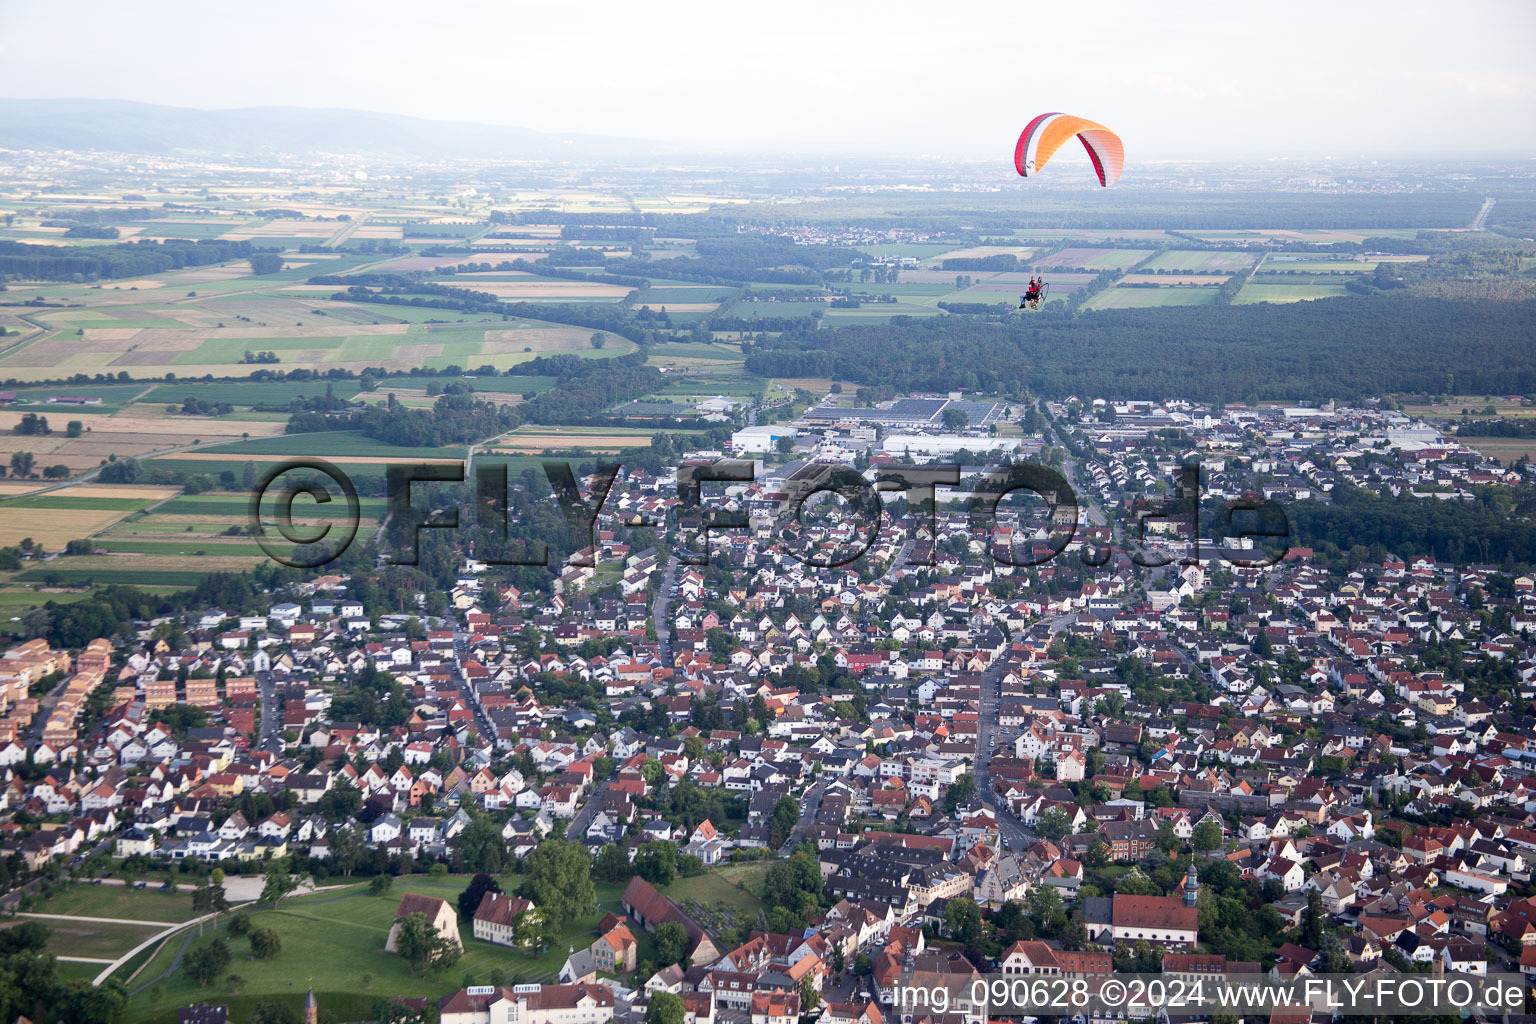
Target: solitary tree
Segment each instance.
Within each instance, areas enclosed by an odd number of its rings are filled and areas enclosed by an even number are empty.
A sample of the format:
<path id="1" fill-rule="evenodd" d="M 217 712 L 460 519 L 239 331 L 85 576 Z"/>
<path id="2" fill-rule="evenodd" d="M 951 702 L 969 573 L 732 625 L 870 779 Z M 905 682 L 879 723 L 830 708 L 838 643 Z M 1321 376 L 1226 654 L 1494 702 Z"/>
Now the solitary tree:
<path id="1" fill-rule="evenodd" d="M 686 1013 L 684 1004 L 680 996 L 666 992 L 658 991 L 652 995 L 644 1017 L 644 1024 L 684 1024 Z"/>

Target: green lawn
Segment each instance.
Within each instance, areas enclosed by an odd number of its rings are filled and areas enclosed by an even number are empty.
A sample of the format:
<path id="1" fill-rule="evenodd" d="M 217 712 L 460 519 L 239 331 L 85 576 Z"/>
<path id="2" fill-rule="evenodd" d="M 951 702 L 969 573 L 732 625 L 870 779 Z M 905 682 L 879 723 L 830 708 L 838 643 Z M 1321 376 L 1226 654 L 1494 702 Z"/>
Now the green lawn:
<path id="1" fill-rule="evenodd" d="M 84 957 L 110 960 L 126 954 L 145 940 L 151 938 L 160 928 L 155 925 L 131 925 L 84 921 L 77 922 L 49 920 L 42 922 L 51 930 L 47 949 L 56 955 Z M 97 965 L 98 972 L 105 965 Z"/>
<path id="2" fill-rule="evenodd" d="M 230 970 L 245 978 L 240 997 L 299 999 L 312 984 L 323 1007 L 332 1006 L 339 1019 L 364 1017 L 374 1001 L 383 996 L 439 996 L 459 989 L 467 976 L 484 981 L 497 969 L 507 983 L 552 980 L 572 945 L 583 948 L 598 936 L 596 926 L 613 905 L 568 923 L 549 952 L 537 958 L 473 938 L 468 923 L 460 921 L 465 953 L 459 963 L 438 977 L 413 975 L 402 957 L 383 950 L 401 894 L 412 892 L 454 900 L 469 879 L 454 875 L 441 881 L 420 875 L 398 880 L 384 896 L 371 896 L 363 884 L 282 902 L 277 908 L 253 912 L 253 923 L 277 930 L 282 942 L 281 954 L 267 962 L 248 959 L 248 941 L 229 937 L 226 924 L 218 930 L 235 955 Z M 214 998 L 223 1003 L 232 993 L 223 980 L 201 989 L 180 970 L 162 983 L 166 998 L 158 1011 L 151 1007 L 147 990 L 131 1000 L 128 1021 L 174 1022 L 174 1007 Z M 137 984 L 144 984 L 169 968 L 181 943 L 168 943 L 138 977 Z M 216 936 L 211 931 L 201 938 L 193 937 L 189 949 L 206 944 Z M 503 877 L 503 888 L 516 886 L 516 876 Z M 616 900 L 617 892 L 607 892 L 607 899 Z"/>
<path id="3" fill-rule="evenodd" d="M 89 963 L 57 962 L 55 968 L 56 977 L 61 981 L 66 983 L 77 980 L 92 981 L 105 965 Z"/>
<path id="4" fill-rule="evenodd" d="M 191 919 L 194 915 L 191 893 L 167 893 L 159 891 L 157 882 L 140 891 L 123 886 L 76 884 L 57 892 L 50 898 L 36 900 L 33 910 L 38 913 L 74 915 L 154 922 L 172 923 Z"/>
<path id="5" fill-rule="evenodd" d="M 276 908 L 254 911 L 252 923 L 277 930 L 282 942 L 281 954 L 267 962 L 248 959 L 248 940 L 228 937 L 226 922 L 218 930 L 235 955 L 229 971 L 245 979 L 237 996 L 222 979 L 202 990 L 181 971 L 160 982 L 165 994 L 159 1006 L 151 1006 L 149 984 L 171 966 L 182 943 L 179 936 L 165 945 L 139 975 L 132 988 L 146 987 L 131 998 L 127 1024 L 173 1024 L 175 1007 L 198 1001 L 229 1002 L 235 1019 L 260 999 L 297 1003 L 312 985 L 323 1010 L 339 1019 L 366 1019 L 375 1000 L 396 995 L 439 996 L 456 990 L 466 983 L 488 983 L 495 970 L 505 983 L 550 981 L 572 948 L 582 949 L 598 936 L 597 926 L 606 913 L 623 913 L 618 900 L 625 886 L 615 883 L 595 883 L 598 906 L 594 913 L 566 922 L 552 948 L 534 959 L 511 949 L 474 939 L 466 921 L 459 924 L 466 951 L 459 963 L 438 977 L 413 975 L 401 957 L 382 951 L 401 894 L 411 892 L 454 900 L 470 879 L 464 874 L 437 880 L 421 874 L 397 879 L 387 895 L 372 896 L 363 883 L 281 902 Z M 762 905 L 757 895 L 767 863 L 729 866 L 696 878 L 679 879 L 662 891 L 675 900 L 737 915 L 749 923 Z M 211 930 L 201 938 L 193 934 L 188 950 L 214 941 Z M 513 890 L 521 878 L 510 874 L 499 879 L 504 889 Z"/>

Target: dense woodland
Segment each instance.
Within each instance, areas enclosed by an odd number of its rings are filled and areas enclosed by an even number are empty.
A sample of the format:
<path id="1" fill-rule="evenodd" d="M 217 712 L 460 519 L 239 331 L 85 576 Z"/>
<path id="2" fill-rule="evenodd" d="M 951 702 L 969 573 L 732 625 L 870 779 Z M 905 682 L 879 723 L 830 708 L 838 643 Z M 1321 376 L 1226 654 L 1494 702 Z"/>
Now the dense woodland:
<path id="1" fill-rule="evenodd" d="M 516 406 L 475 399 L 472 383 L 460 381 L 449 384 L 430 410 L 402 406 L 392 392 L 384 405 L 352 405 L 335 397 L 330 388 L 324 397 L 296 401 L 284 433 L 292 434 L 354 429 L 381 441 L 404 447 L 434 447 L 474 443 L 529 423 L 557 425 L 623 425 L 624 417 L 605 415 L 610 407 L 648 395 L 665 383 L 660 370 L 645 365 L 642 352 L 607 360 L 589 360 L 567 355 L 542 357 L 520 365 L 518 369 L 559 377 L 559 386 Z"/>
<path id="2" fill-rule="evenodd" d="M 1430 555 L 1441 561 L 1462 562 L 1536 564 L 1536 523 L 1531 518 L 1536 509 L 1536 494 L 1513 492 L 1506 488 L 1481 488 L 1476 501 L 1452 501 L 1424 498 L 1382 496 L 1342 483 L 1335 487 L 1331 502 L 1305 501 L 1286 506 L 1294 529 L 1291 544 L 1313 548 L 1328 558 L 1352 551 L 1392 552 L 1404 559 Z"/>
<path id="3" fill-rule="evenodd" d="M 1299 303 L 1100 311 L 1070 318 L 1042 313 L 1025 321 L 895 317 L 889 325 L 792 332 L 755 346 L 746 363 L 750 371 L 773 377 L 830 376 L 903 390 L 947 391 L 961 388 L 1015 392 L 1028 389 L 1049 397 L 1086 393 L 1156 400 L 1178 395 L 1201 400 L 1268 398 L 1353 399 L 1395 392 L 1442 392 L 1452 370 L 1457 388 L 1470 393 L 1528 392 L 1536 388 L 1536 364 L 1530 360 L 1530 339 L 1536 335 L 1536 301 L 1456 301 L 1407 298 L 1356 299 L 1352 297 Z"/>
<path id="4" fill-rule="evenodd" d="M 10 278 L 38 281 L 82 281 L 125 278 L 196 266 L 201 266 L 252 256 L 253 248 L 248 241 L 186 240 L 145 241 L 109 246 L 58 247 L 0 240 L 0 279 Z"/>

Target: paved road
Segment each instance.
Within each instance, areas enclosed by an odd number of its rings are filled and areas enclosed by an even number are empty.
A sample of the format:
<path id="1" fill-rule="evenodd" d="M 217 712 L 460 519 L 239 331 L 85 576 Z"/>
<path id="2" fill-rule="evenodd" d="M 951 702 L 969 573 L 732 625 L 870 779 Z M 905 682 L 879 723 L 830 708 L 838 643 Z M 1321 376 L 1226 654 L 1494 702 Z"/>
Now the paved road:
<path id="1" fill-rule="evenodd" d="M 801 814 L 780 852 L 784 856 L 788 856 L 799 842 L 806 830 L 814 826 L 817 812 L 826 787 L 823 781 L 818 780 L 805 794 L 801 802 Z"/>
<path id="2" fill-rule="evenodd" d="M 611 779 L 604 779 L 582 805 L 575 818 L 569 823 L 565 835 L 565 839 L 578 841 L 582 840 L 591 821 L 596 815 L 600 799 L 608 787 Z"/>
<path id="3" fill-rule="evenodd" d="M 454 646 L 456 663 L 461 666 L 466 661 L 470 659 L 471 653 L 469 649 L 469 633 L 455 626 Z M 496 734 L 489 716 L 483 709 L 478 701 L 472 700 L 469 705 L 475 715 L 477 723 L 483 734 L 494 742 Z"/>
<path id="4" fill-rule="evenodd" d="M 1014 851 L 1026 849 L 1035 841 L 1034 833 L 1017 818 L 993 790 L 989 774 L 990 761 L 999 735 L 1000 689 L 1003 666 L 999 661 L 983 672 L 974 779 L 979 799 L 994 811 L 999 823 L 1000 833 Z M 1059 616 L 1053 623 L 1072 620 L 1073 616 Z"/>
<path id="5" fill-rule="evenodd" d="M 337 248 L 353 235 L 356 231 L 369 217 L 368 213 L 353 214 L 352 219 L 341 228 L 324 243 L 325 248 Z"/>
<path id="6" fill-rule="evenodd" d="M 280 753 L 284 746 L 281 736 L 281 721 L 277 705 L 275 680 L 270 672 L 263 671 L 255 673 L 259 688 L 261 704 L 257 749 Z"/>
<path id="7" fill-rule="evenodd" d="M 652 621 L 658 647 L 658 652 L 665 667 L 676 667 L 671 644 L 671 627 L 668 612 L 675 587 L 675 580 L 678 561 L 675 555 L 670 556 L 654 600 L 652 610 Z"/>
<path id="8" fill-rule="evenodd" d="M 29 728 L 29 733 L 31 744 L 34 748 L 41 742 L 43 732 L 57 703 L 74 673 L 70 673 L 40 699 L 38 710 Z"/>
<path id="9" fill-rule="evenodd" d="M 1489 214 L 1497 201 L 1491 197 L 1485 199 L 1480 210 L 1469 226 L 1470 230 L 1477 231 L 1486 230 L 1486 225 Z"/>

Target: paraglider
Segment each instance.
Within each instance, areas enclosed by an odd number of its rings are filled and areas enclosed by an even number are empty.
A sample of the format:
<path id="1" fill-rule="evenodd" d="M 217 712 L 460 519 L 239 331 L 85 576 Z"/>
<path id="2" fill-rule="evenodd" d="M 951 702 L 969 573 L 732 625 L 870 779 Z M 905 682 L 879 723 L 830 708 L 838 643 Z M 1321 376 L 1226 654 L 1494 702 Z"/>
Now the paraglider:
<path id="1" fill-rule="evenodd" d="M 1023 130 L 1015 146 L 1014 165 L 1018 174 L 1024 177 L 1038 174 L 1068 139 L 1076 137 L 1087 152 L 1101 186 L 1108 187 L 1119 179 L 1123 171 L 1125 156 L 1123 142 L 1115 132 L 1100 123 L 1079 116 L 1050 111 L 1033 118 Z M 1038 278 L 1032 276 L 1026 291 L 1021 297 L 1019 309 L 1038 310 L 1048 294 L 1049 288 L 1042 275 Z"/>
<path id="2" fill-rule="evenodd" d="M 1122 141 L 1116 133 L 1103 125 L 1085 118 L 1052 111 L 1038 116 L 1029 122 L 1015 144 L 1014 165 L 1019 175 L 1026 177 L 1039 173 L 1061 146 L 1074 137 L 1079 139 L 1088 153 L 1101 185 L 1107 187 L 1118 180 L 1123 170 L 1125 153 Z"/>
<path id="3" fill-rule="evenodd" d="M 1038 279 L 1032 276 L 1030 280 L 1026 291 L 1021 297 L 1019 309 L 1031 308 L 1038 309 L 1040 302 L 1044 300 L 1048 293 L 1050 286 L 1044 281 L 1043 274 Z"/>

